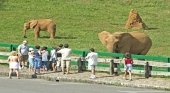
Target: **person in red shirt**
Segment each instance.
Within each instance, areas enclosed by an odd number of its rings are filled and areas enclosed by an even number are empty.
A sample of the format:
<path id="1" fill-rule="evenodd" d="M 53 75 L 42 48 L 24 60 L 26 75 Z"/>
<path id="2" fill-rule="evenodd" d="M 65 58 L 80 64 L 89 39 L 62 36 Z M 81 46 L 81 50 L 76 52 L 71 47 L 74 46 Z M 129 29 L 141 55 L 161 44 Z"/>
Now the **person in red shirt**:
<path id="1" fill-rule="evenodd" d="M 132 80 L 132 71 L 131 73 L 132 69 L 133 59 L 132 60 L 131 55 L 128 51 L 127 53 L 126 51 L 125 56 L 123 59 L 124 63 L 124 68 L 125 72 L 124 77 L 127 81 L 127 76 L 129 73 L 129 80 Z"/>

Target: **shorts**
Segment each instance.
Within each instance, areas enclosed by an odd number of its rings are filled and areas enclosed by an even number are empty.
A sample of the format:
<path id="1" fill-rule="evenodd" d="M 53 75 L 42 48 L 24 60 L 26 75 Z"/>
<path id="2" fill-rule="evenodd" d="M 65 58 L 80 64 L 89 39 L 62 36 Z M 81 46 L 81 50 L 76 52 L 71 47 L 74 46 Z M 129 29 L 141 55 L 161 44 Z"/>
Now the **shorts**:
<path id="1" fill-rule="evenodd" d="M 34 69 L 40 69 L 41 65 L 41 59 L 39 58 L 35 58 L 34 61 Z"/>
<path id="2" fill-rule="evenodd" d="M 26 62 L 28 59 L 28 55 L 22 55 L 18 58 L 20 58 L 20 62 Z"/>
<path id="3" fill-rule="evenodd" d="M 47 67 L 47 61 L 42 61 L 41 67 L 42 66 L 43 68 L 43 66 Z"/>
<path id="4" fill-rule="evenodd" d="M 57 60 L 57 65 L 58 67 L 61 66 L 61 57 L 58 57 Z"/>
<path id="5" fill-rule="evenodd" d="M 125 71 L 132 71 L 132 64 L 126 64 L 124 68 Z"/>
<path id="6" fill-rule="evenodd" d="M 9 68 L 12 69 L 19 69 L 19 63 L 17 62 L 10 62 L 9 64 Z"/>
<path id="7" fill-rule="evenodd" d="M 52 58 L 51 63 L 56 63 L 56 59 L 54 58 Z"/>
<path id="8" fill-rule="evenodd" d="M 32 67 L 33 67 L 34 63 L 34 58 L 29 58 L 28 60 L 29 62 L 29 66 Z"/>
<path id="9" fill-rule="evenodd" d="M 91 70 L 95 69 L 96 65 L 88 65 L 88 70 Z"/>
<path id="10" fill-rule="evenodd" d="M 70 67 L 70 64 L 71 60 L 62 60 L 61 63 L 61 67 L 66 67 L 66 68 Z"/>

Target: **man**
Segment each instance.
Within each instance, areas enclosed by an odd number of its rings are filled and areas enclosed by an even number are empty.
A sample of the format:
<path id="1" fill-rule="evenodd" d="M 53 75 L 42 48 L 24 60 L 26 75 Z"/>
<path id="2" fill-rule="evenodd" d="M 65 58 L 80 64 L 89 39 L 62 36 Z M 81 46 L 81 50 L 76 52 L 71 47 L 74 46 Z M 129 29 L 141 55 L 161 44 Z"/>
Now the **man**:
<path id="1" fill-rule="evenodd" d="M 63 48 L 56 53 L 61 53 L 62 57 L 61 58 L 61 65 L 63 73 L 64 75 L 65 73 L 65 65 L 66 67 L 66 74 L 69 74 L 70 67 L 71 57 L 70 59 L 71 51 L 73 50 L 70 49 L 68 44 L 64 44 L 64 48 Z"/>
<path id="2" fill-rule="evenodd" d="M 20 60 L 20 64 L 23 69 L 25 65 L 26 67 L 27 65 L 28 56 L 29 48 L 27 44 L 28 43 L 25 39 L 22 43 L 22 45 L 21 43 L 18 47 L 18 55 Z"/>

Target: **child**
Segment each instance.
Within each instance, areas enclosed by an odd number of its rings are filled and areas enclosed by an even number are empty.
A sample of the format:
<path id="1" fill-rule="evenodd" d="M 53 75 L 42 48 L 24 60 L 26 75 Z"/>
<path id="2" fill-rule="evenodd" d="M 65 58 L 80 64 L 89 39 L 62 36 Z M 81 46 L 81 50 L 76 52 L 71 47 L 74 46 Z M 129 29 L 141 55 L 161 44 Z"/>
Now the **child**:
<path id="1" fill-rule="evenodd" d="M 29 66 L 29 71 L 32 72 L 33 72 L 33 68 L 34 60 L 34 49 L 33 48 L 29 48 L 28 56 Z"/>
<path id="2" fill-rule="evenodd" d="M 43 47 L 41 52 L 42 54 L 42 67 L 44 72 L 47 71 L 47 67 L 48 57 L 49 53 L 48 55 L 47 47 Z"/>
<path id="3" fill-rule="evenodd" d="M 57 66 L 56 64 L 57 68 L 57 71 L 61 71 L 61 62 L 62 54 L 61 53 L 57 53 Z M 63 48 L 63 44 L 60 44 L 57 49 L 57 51 L 61 50 Z"/>
<path id="4" fill-rule="evenodd" d="M 132 69 L 133 59 L 132 60 L 131 55 L 128 51 L 126 54 L 125 52 L 125 58 L 123 58 L 124 64 L 124 68 L 125 72 L 124 77 L 127 81 L 127 75 L 129 72 L 129 79 L 131 82 L 132 78 L 132 72 L 131 74 Z"/>
<path id="5" fill-rule="evenodd" d="M 50 60 L 52 64 L 52 69 L 54 73 L 56 70 L 56 61 L 57 61 L 56 48 L 54 46 L 53 48 L 50 52 L 50 57 L 51 55 Z"/>
<path id="6" fill-rule="evenodd" d="M 98 57 L 98 55 L 92 47 L 90 50 L 90 54 L 89 52 L 86 57 L 84 58 L 88 60 L 88 69 L 92 70 L 91 71 L 91 74 L 90 79 L 95 79 L 96 78 L 95 73 L 95 68 L 97 64 L 98 59 L 97 61 Z"/>
<path id="7" fill-rule="evenodd" d="M 10 80 L 12 78 L 11 75 L 13 71 L 14 70 L 15 70 L 18 80 L 19 78 L 19 58 L 16 51 L 12 51 L 10 56 L 8 57 L 9 67 L 10 68 L 9 75 Z"/>
<path id="8" fill-rule="evenodd" d="M 36 75 L 37 72 L 40 73 L 41 61 L 41 55 L 40 46 L 38 45 L 35 46 L 34 55 L 35 55 L 34 60 L 34 72 Z"/>

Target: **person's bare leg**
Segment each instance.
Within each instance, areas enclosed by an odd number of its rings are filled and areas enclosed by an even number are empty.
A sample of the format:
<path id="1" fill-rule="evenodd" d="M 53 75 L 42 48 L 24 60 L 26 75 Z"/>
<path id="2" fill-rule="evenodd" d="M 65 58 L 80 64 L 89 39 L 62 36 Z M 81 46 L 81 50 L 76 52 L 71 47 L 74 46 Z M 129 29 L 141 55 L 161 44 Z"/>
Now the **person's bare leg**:
<path id="1" fill-rule="evenodd" d="M 66 74 L 69 74 L 70 68 L 70 61 L 67 61 L 66 66 L 67 71 Z"/>
<path id="2" fill-rule="evenodd" d="M 125 71 L 124 78 L 127 79 L 127 71 Z"/>
<path id="3" fill-rule="evenodd" d="M 63 74 L 65 74 L 65 67 L 63 65 L 62 70 Z"/>
<path id="4" fill-rule="evenodd" d="M 11 79 L 12 78 L 11 75 L 13 71 L 13 69 L 10 69 L 9 74 L 9 78 Z"/>
<path id="5" fill-rule="evenodd" d="M 132 75 L 131 71 L 127 71 L 129 72 L 129 80 L 132 80 Z"/>
<path id="6" fill-rule="evenodd" d="M 19 72 L 17 68 L 15 71 L 18 79 L 19 79 Z"/>
<path id="7" fill-rule="evenodd" d="M 95 75 L 95 66 L 94 66 L 91 71 L 92 74 Z"/>
<path id="8" fill-rule="evenodd" d="M 69 74 L 70 69 L 69 65 L 67 68 L 66 66 L 67 70 L 66 74 Z"/>
<path id="9" fill-rule="evenodd" d="M 55 63 L 52 63 L 52 68 L 54 73 L 56 71 L 55 68 Z"/>

